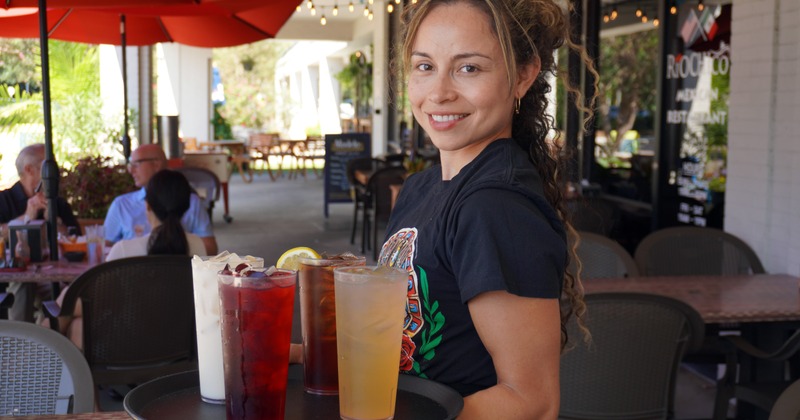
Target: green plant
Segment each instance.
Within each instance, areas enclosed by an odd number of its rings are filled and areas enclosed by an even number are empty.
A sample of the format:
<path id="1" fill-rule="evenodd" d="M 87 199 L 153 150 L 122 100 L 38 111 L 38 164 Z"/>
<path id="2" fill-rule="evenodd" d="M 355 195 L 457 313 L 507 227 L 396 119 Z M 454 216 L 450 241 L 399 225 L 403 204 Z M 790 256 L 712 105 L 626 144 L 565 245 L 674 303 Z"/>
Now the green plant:
<path id="1" fill-rule="evenodd" d="M 214 104 L 214 114 L 213 118 L 211 122 L 213 126 L 214 130 L 214 139 L 232 139 L 233 137 L 231 125 L 228 122 L 220 113 L 219 108 L 223 105 L 219 104 Z"/>
<path id="2" fill-rule="evenodd" d="M 78 159 L 72 169 L 63 171 L 60 186 L 60 193 L 71 205 L 78 218 L 85 218 L 104 219 L 111 203 L 116 196 L 135 190 L 136 188 L 132 178 L 128 173 L 125 165 L 119 164 L 114 164 L 111 158 L 98 156 L 89 156 Z"/>

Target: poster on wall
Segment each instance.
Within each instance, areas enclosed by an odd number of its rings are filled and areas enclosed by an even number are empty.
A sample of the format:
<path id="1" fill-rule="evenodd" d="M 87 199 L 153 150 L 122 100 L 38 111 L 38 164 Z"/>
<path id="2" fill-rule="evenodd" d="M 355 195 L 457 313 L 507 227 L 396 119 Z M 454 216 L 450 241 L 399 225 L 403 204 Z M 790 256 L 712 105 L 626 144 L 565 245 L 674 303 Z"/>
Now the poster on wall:
<path id="1" fill-rule="evenodd" d="M 663 126 L 667 147 L 661 150 L 667 157 L 661 161 L 667 165 L 668 183 L 673 190 L 664 213 L 670 225 L 689 225 L 722 228 L 727 160 L 727 137 L 729 98 L 729 80 L 731 65 L 731 46 L 730 41 L 731 5 L 706 5 L 694 3 L 685 3 L 680 6 L 667 35 L 664 75 Z"/>

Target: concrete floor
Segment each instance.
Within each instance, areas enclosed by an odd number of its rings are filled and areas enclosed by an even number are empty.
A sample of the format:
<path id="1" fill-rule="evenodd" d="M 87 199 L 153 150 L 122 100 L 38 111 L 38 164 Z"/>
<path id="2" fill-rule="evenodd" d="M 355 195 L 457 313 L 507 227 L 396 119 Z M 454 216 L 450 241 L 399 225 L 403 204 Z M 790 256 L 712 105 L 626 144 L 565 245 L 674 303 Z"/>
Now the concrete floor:
<path id="1" fill-rule="evenodd" d="M 236 172 L 230 179 L 229 194 L 230 217 L 234 218 L 230 224 L 223 221 L 224 206 L 221 199 L 216 205 L 213 216 L 214 230 L 220 250 L 263 257 L 267 265 L 274 264 L 284 251 L 297 246 L 308 246 L 320 252 L 338 253 L 348 251 L 358 254 L 361 249 L 358 236 L 355 245 L 349 244 L 353 208 L 351 203 L 338 203 L 329 205 L 329 218 L 325 218 L 323 212 L 323 181 L 311 173 L 305 178 L 289 179 L 285 176 L 273 182 L 266 173 L 254 176 L 254 182 L 245 184 Z M 714 385 L 683 369 L 678 377 L 678 385 L 676 395 L 676 419 L 698 419 L 711 417 L 715 390 Z M 122 403 L 109 397 L 101 391 L 101 407 L 105 410 L 122 410 Z M 299 342 L 299 324 L 293 327 L 293 341 Z M 374 263 L 371 252 L 367 252 L 367 264 Z M 296 303 L 296 313 L 300 309 Z"/>

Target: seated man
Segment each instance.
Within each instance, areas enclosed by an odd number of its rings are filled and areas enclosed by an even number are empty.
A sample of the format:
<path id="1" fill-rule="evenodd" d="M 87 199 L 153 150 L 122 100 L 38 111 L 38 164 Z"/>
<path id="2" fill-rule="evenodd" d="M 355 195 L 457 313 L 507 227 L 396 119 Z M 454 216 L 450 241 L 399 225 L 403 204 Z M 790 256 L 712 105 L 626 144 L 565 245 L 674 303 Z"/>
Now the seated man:
<path id="1" fill-rule="evenodd" d="M 0 222 L 3 226 L 4 235 L 8 235 L 7 223 L 13 220 L 30 220 L 45 219 L 45 213 L 47 205 L 45 196 L 41 188 L 41 169 L 45 156 L 45 149 L 43 144 L 33 144 L 22 149 L 18 155 L 15 163 L 20 180 L 7 190 L 0 191 Z M 9 319 L 33 322 L 33 308 L 37 297 L 33 290 L 36 284 L 28 283 L 28 287 L 23 287 L 23 283 L 16 283 L 12 282 L 7 289 L 15 295 L 15 302 L 9 314 Z M 75 227 L 80 235 L 79 224 L 70 206 L 62 197 L 58 197 L 56 202 L 59 221 L 59 229 L 64 226 Z M 51 284 L 39 284 L 39 297 L 49 299 Z"/>
<path id="2" fill-rule="evenodd" d="M 132 153 L 128 169 L 134 180 L 135 184 L 140 190 L 124 194 L 114 199 L 107 214 L 104 224 L 106 243 L 110 245 L 122 239 L 130 239 L 147 234 L 151 231 L 151 227 L 147 219 L 145 205 L 145 187 L 152 176 L 159 171 L 167 167 L 166 155 L 159 145 L 153 144 L 147 144 L 139 147 Z M 196 235 L 202 239 L 208 255 L 217 255 L 217 244 L 208 214 L 204 209 L 199 197 L 193 193 L 190 200 L 190 206 L 182 218 L 182 223 L 185 230 Z"/>

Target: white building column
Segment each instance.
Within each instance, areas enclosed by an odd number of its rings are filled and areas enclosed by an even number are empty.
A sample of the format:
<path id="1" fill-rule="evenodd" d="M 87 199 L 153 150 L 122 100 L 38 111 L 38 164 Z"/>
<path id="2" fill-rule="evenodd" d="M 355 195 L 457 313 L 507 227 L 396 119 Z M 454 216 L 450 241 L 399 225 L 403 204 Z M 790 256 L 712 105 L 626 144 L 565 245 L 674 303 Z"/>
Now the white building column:
<path id="1" fill-rule="evenodd" d="M 389 74 L 388 58 L 389 54 L 388 36 L 389 26 L 389 16 L 384 4 L 376 2 L 373 12 L 374 16 L 373 47 L 373 57 L 371 57 L 373 65 L 373 104 L 372 127 L 372 152 L 374 156 L 386 153 L 388 140 L 388 117 L 389 108 L 388 104 Z"/>
<path id="2" fill-rule="evenodd" d="M 182 137 L 194 137 L 201 141 L 213 140 L 213 134 L 211 122 L 213 114 L 213 108 L 210 97 L 211 87 L 211 65 L 212 53 L 211 49 L 191 47 L 178 44 L 158 44 L 156 49 L 157 71 L 156 78 L 157 88 L 157 96 L 156 115 L 179 115 L 180 130 L 178 134 Z"/>
<path id="3" fill-rule="evenodd" d="M 739 236 L 755 250 L 768 272 L 800 275 L 800 169 L 800 142 L 797 137 L 800 127 L 800 32 L 794 20 L 800 13 L 800 3 L 796 0 L 737 0 L 732 7 L 731 40 L 735 61 L 731 68 L 728 169 L 725 211 L 725 230 Z"/>

